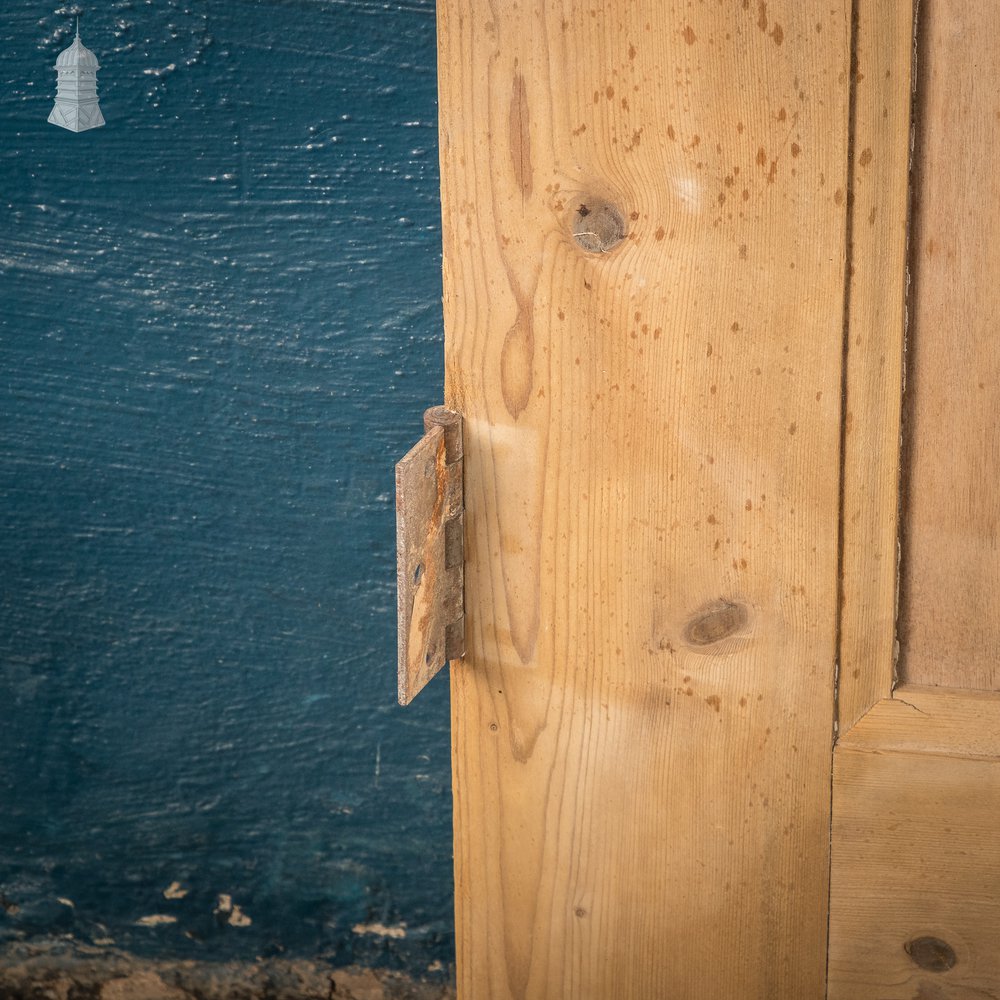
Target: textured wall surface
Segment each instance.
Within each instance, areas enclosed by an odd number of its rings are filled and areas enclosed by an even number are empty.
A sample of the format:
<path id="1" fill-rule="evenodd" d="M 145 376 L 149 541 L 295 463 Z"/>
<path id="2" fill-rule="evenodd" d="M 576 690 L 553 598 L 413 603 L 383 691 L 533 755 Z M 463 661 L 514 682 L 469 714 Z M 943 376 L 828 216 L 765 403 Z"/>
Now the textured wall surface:
<path id="1" fill-rule="evenodd" d="M 442 397 L 433 2 L 377 3 L 370 0 L 120 0 L 81 9 L 81 38 L 100 58 L 99 93 L 107 127 L 77 135 L 46 123 L 55 89 L 54 58 L 71 41 L 74 7 L 9 0 L 0 27 L 0 632 L 0 940 L 62 933 L 161 957 L 245 958 L 283 954 L 395 965 L 417 971 L 452 957 L 451 850 L 447 685 L 442 677 L 407 712 L 395 707 L 393 463 L 419 435 L 421 409 Z"/>

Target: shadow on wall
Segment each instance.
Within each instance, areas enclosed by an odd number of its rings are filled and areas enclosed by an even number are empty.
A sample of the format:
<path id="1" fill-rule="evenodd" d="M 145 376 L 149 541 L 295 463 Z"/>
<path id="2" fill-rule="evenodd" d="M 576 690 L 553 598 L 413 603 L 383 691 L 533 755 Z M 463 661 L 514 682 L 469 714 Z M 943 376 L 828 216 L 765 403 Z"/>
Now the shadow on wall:
<path id="1" fill-rule="evenodd" d="M 433 2 L 153 0 L 81 8 L 80 35 L 100 60 L 99 97 L 107 126 L 76 134 L 46 123 L 55 97 L 55 57 L 72 42 L 76 9 L 14 0 L 2 19 L 7 98 L 0 107 L 0 297 L 0 700 L 6 707 L 0 768 L 0 942 L 15 950 L 68 934 L 74 945 L 167 960 L 302 959 L 440 973 L 452 960 L 451 816 L 446 682 L 439 679 L 407 714 L 395 707 L 393 464 L 419 434 L 422 409 L 442 396 Z"/>

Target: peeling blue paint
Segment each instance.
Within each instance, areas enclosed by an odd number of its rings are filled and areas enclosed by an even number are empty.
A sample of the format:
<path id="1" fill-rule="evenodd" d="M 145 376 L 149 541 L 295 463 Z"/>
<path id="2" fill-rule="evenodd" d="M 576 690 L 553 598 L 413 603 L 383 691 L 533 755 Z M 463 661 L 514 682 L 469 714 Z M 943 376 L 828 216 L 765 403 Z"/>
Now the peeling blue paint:
<path id="1" fill-rule="evenodd" d="M 394 964 L 416 971 L 452 957 L 451 846 L 447 689 L 442 678 L 406 713 L 395 706 L 393 463 L 419 435 L 422 408 L 442 399 L 442 383 L 433 1 L 378 4 L 369 0 L 121 0 L 82 8 L 81 31 L 101 62 L 102 129 L 76 134 L 46 124 L 55 85 L 53 59 L 71 36 L 75 8 L 14 0 L 5 8 L 0 123 L 0 702 L 5 708 L 0 770 L 0 939 L 61 933 L 154 955 L 242 958 L 279 954 Z"/>

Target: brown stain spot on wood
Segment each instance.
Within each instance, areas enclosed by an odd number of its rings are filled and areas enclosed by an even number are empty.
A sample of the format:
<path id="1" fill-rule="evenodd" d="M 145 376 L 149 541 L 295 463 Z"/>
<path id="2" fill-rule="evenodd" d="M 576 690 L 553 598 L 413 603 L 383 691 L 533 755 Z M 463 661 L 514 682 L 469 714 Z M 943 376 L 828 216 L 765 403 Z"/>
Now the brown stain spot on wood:
<path id="1" fill-rule="evenodd" d="M 656 241 L 663 241 L 665 234 L 664 228 L 662 227 L 658 227 L 655 233 L 655 237 Z"/>
<path id="2" fill-rule="evenodd" d="M 763 167 L 767 161 L 767 154 L 763 146 L 759 146 L 756 156 L 756 161 L 757 165 Z"/>
<path id="3" fill-rule="evenodd" d="M 794 421 L 789 426 L 788 431 L 789 435 L 794 435 L 797 430 L 797 425 Z"/>
<path id="4" fill-rule="evenodd" d="M 717 695 L 711 695 L 704 699 L 706 703 L 714 709 L 716 713 L 720 713 L 721 709 L 721 698 Z"/>
<path id="5" fill-rule="evenodd" d="M 689 645 L 700 647 L 711 645 L 731 636 L 745 628 L 750 618 L 744 605 L 725 600 L 720 600 L 709 605 L 697 612 L 684 628 L 683 637 Z"/>
<path id="6" fill-rule="evenodd" d="M 801 148 L 797 143 L 793 142 L 790 147 L 791 154 L 793 158 L 797 158 L 800 154 Z"/>
<path id="7" fill-rule="evenodd" d="M 684 39 L 688 45 L 692 45 L 697 41 L 697 37 L 692 27 L 688 24 L 683 33 Z"/>
<path id="8" fill-rule="evenodd" d="M 543 720 L 527 731 L 522 731 L 516 722 L 514 723 L 511 732 L 510 745 L 511 755 L 515 761 L 521 764 L 526 764 L 530 759 L 540 736 L 547 726 L 547 722 Z"/>
<path id="9" fill-rule="evenodd" d="M 774 27 L 770 35 L 776 45 L 777 46 L 781 46 L 784 37 L 783 30 L 779 24 L 775 23 Z"/>
<path id="10" fill-rule="evenodd" d="M 904 949 L 914 963 L 926 971 L 940 973 L 947 972 L 957 964 L 957 957 L 954 950 L 947 942 L 932 936 L 922 936 L 910 940 L 904 944 Z"/>
<path id="11" fill-rule="evenodd" d="M 758 17 L 757 26 L 761 31 L 766 33 L 768 27 L 767 10 L 767 4 L 761 0 L 758 5 Z"/>
<path id="12" fill-rule="evenodd" d="M 522 73 L 516 71 L 513 81 L 509 114 L 510 136 L 510 153 L 516 182 L 524 199 L 531 196 L 533 185 L 533 175 L 531 163 L 530 132 L 530 121 L 525 81 Z"/>
<path id="13" fill-rule="evenodd" d="M 773 184 L 775 181 L 777 170 L 777 160 L 772 160 L 771 162 L 769 171 L 767 179 L 767 184 Z"/>
<path id="14" fill-rule="evenodd" d="M 534 340 L 532 319 L 526 305 L 522 304 L 515 322 L 506 334 L 501 354 L 501 390 L 505 405 L 512 418 L 516 420 L 527 405 L 531 396 L 533 381 Z"/>
<path id="15" fill-rule="evenodd" d="M 573 214 L 571 225 L 572 235 L 578 246 L 589 253 L 607 253 L 623 241 L 626 235 L 625 220 L 617 207 L 601 199 L 593 198 L 579 202 Z"/>
<path id="16" fill-rule="evenodd" d="M 670 140 L 675 141 L 676 139 L 676 133 L 672 124 L 668 124 L 666 131 L 667 136 Z"/>
<path id="17" fill-rule="evenodd" d="M 871 162 L 873 157 L 873 153 L 870 147 L 867 147 L 861 153 L 859 159 L 860 166 L 867 167 Z"/>
<path id="18" fill-rule="evenodd" d="M 637 51 L 634 45 L 630 43 L 628 51 L 628 57 L 630 61 L 635 60 L 637 53 Z"/>
<path id="19" fill-rule="evenodd" d="M 605 93 L 608 100 L 612 100 L 615 94 L 614 87 L 609 84 L 606 88 Z"/>
<path id="20" fill-rule="evenodd" d="M 839 206 L 843 204 L 844 200 L 844 194 L 843 190 L 838 188 L 835 192 L 834 197 L 834 202 Z"/>

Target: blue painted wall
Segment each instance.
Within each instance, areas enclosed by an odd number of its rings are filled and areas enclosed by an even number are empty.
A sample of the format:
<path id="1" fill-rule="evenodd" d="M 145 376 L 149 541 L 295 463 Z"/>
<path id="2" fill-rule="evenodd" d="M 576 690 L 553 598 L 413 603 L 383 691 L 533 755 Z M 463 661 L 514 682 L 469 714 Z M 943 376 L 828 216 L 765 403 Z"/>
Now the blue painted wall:
<path id="1" fill-rule="evenodd" d="M 421 409 L 442 397 L 433 0 L 119 0 L 82 9 L 81 38 L 100 58 L 99 93 L 107 127 L 77 135 L 46 123 L 55 89 L 54 59 L 72 40 L 72 6 L 9 0 L 0 23 L 0 615 L 0 939 L 65 932 L 152 955 L 239 958 L 278 954 L 393 964 L 417 971 L 452 954 L 451 847 L 447 686 L 442 677 L 406 712 L 394 706 L 395 629 L 393 463 L 419 435 Z M 253 921 L 236 927 L 215 911 L 222 893 Z M 354 933 L 355 924 L 407 925 L 403 938 Z M 182 899 L 162 895 L 174 881 L 189 891 Z M 136 922 L 151 915 L 176 919 L 149 927 Z"/>

